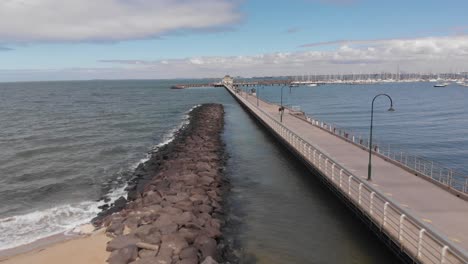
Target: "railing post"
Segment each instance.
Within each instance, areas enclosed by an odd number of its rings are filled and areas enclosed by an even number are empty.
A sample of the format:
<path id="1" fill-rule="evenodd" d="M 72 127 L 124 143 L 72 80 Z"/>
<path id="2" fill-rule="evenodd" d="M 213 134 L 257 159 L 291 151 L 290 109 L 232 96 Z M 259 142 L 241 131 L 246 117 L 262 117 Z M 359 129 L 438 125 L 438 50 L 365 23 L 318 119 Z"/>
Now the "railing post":
<path id="1" fill-rule="evenodd" d="M 371 192 L 370 199 L 370 215 L 373 215 L 373 208 L 374 200 L 375 192 Z"/>
<path id="2" fill-rule="evenodd" d="M 318 165 L 319 170 L 321 170 L 321 158 L 322 154 L 320 152 L 319 156 Z"/>
<path id="3" fill-rule="evenodd" d="M 386 202 L 385 202 L 384 206 L 383 219 L 383 226 L 384 228 L 386 223 L 387 217 L 387 212 L 388 204 L 390 203 Z"/>
<path id="4" fill-rule="evenodd" d="M 422 248 L 423 236 L 426 231 L 425 229 L 421 229 L 419 233 L 418 247 L 417 254 L 418 258 L 421 258 L 422 252 Z"/>
<path id="5" fill-rule="evenodd" d="M 360 183 L 359 186 L 359 191 L 358 200 L 358 204 L 361 205 L 362 193 L 362 189 L 363 183 Z"/>
<path id="6" fill-rule="evenodd" d="M 431 172 L 430 175 L 432 179 L 433 177 L 433 161 L 431 161 Z"/>
<path id="7" fill-rule="evenodd" d="M 327 172 L 328 158 L 326 158 L 325 161 L 325 166 L 324 173 L 325 171 L 325 176 L 329 176 Z"/>
<path id="8" fill-rule="evenodd" d="M 444 246 L 442 249 L 441 254 L 441 258 L 440 263 L 442 264 L 446 263 L 446 255 L 449 248 L 448 246 Z"/>
<path id="9" fill-rule="evenodd" d="M 449 183 L 448 182 L 450 188 L 451 186 L 452 188 L 453 176 L 453 170 L 450 170 L 450 174 Z"/>
<path id="10" fill-rule="evenodd" d="M 342 179 L 343 169 L 340 170 L 339 181 L 339 186 L 341 189 L 342 185 Z"/>
<path id="11" fill-rule="evenodd" d="M 313 163 L 315 166 L 316 162 L 316 149 L 314 149 L 313 154 Z"/>
<path id="12" fill-rule="evenodd" d="M 404 220 L 406 216 L 407 215 L 403 214 L 400 216 L 399 229 L 399 234 L 398 238 L 401 243 L 403 229 L 404 225 Z"/>
<path id="13" fill-rule="evenodd" d="M 348 181 L 348 193 L 350 196 L 351 198 L 351 185 L 353 176 L 349 176 Z"/>
<path id="14" fill-rule="evenodd" d="M 333 182 L 334 180 L 334 175 L 335 163 L 333 163 L 332 166 L 332 178 L 331 176 Z"/>

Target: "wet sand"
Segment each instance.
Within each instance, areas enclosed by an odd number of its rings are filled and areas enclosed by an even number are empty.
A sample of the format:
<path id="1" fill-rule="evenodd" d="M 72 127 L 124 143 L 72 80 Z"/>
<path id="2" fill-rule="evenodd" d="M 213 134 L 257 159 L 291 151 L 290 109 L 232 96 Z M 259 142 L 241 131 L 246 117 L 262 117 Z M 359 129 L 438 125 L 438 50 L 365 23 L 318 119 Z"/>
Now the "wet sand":
<path id="1" fill-rule="evenodd" d="M 79 236 L 73 239 L 59 242 L 58 243 L 45 245 L 28 252 L 4 258 L 0 262 L 2 264 L 61 264 L 65 263 L 70 264 L 81 264 L 85 263 L 90 264 L 104 264 L 109 255 L 109 254 L 105 249 L 107 243 L 110 239 L 102 229 L 89 235 Z"/>

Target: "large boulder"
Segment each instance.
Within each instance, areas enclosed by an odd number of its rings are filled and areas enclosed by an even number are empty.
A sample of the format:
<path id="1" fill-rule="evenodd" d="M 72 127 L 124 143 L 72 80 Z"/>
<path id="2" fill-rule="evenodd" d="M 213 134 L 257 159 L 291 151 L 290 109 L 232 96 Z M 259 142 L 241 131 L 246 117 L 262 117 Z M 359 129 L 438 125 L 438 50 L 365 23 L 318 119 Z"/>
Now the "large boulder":
<path id="1" fill-rule="evenodd" d="M 121 248 L 112 252 L 108 260 L 106 261 L 110 264 L 127 264 L 135 260 L 138 256 L 138 251 L 136 246 L 135 245 L 131 245 L 123 248 Z"/>
<path id="2" fill-rule="evenodd" d="M 198 260 L 198 250 L 194 247 L 186 247 L 180 252 L 179 257 L 182 259 L 192 259 L 194 258 Z"/>
<path id="3" fill-rule="evenodd" d="M 217 245 L 216 241 L 212 238 L 208 236 L 205 235 L 201 235 L 196 238 L 194 242 L 194 246 L 202 253 L 202 259 L 204 259 L 209 256 L 216 258 L 217 256 Z"/>
<path id="4" fill-rule="evenodd" d="M 173 252 L 174 254 L 178 254 L 184 249 L 189 246 L 186 240 L 183 236 L 176 234 L 171 234 L 173 235 L 169 235 L 163 236 L 162 240 L 162 244 L 173 250 Z"/>
<path id="5" fill-rule="evenodd" d="M 218 264 L 218 262 L 214 260 L 211 256 L 206 257 L 205 260 L 200 264 Z"/>
<path id="6" fill-rule="evenodd" d="M 131 246 L 135 246 L 138 241 L 139 243 L 139 239 L 132 235 L 123 235 L 115 238 L 109 242 L 108 243 L 106 247 L 106 250 L 111 252 L 112 251 L 124 248 Z"/>

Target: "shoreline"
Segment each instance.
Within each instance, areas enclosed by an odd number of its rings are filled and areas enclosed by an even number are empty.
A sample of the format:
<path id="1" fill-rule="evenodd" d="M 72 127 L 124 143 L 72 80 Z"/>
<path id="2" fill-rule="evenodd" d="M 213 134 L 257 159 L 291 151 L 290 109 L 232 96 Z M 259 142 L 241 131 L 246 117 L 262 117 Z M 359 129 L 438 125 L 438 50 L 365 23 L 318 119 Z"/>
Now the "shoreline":
<path id="1" fill-rule="evenodd" d="M 86 245 L 96 232 L 100 234 L 99 245 L 104 247 L 99 256 L 105 255 L 108 262 L 113 263 L 118 259 L 127 258 L 121 252 L 130 249 L 138 254 L 128 260 L 148 261 L 148 250 L 158 248 L 153 257 L 183 263 L 216 263 L 222 260 L 227 247 L 222 240 L 221 227 L 224 223 L 222 207 L 222 201 L 226 190 L 223 186 L 225 181 L 223 173 L 225 162 L 224 144 L 221 138 L 224 126 L 224 108 L 218 104 L 205 104 L 191 109 L 186 120 L 173 135 L 173 139 L 166 144 L 155 149 L 147 161 L 138 165 L 127 183 L 127 199 L 121 195 L 112 205 L 102 206 L 102 210 L 87 226 L 88 231 L 80 233 L 78 228 L 40 239 L 28 244 L 0 251 L 0 263 L 12 264 L 33 262 L 44 257 L 49 259 L 45 263 L 63 263 L 53 260 L 70 247 L 84 244 L 83 253 L 87 253 L 89 249 Z M 154 241 L 154 234 L 146 232 L 139 243 L 123 247 L 118 246 L 120 237 L 136 236 L 136 231 L 155 223 L 159 237 Z M 152 212 L 154 218 L 151 223 L 140 211 Z M 160 197 L 155 200 L 150 209 L 145 207 L 147 200 L 156 198 L 155 194 Z M 115 223 L 121 221 L 121 230 L 115 230 Z M 173 244 L 178 243 L 181 248 L 174 250 Z M 136 219 L 144 223 L 130 223 Z M 160 225 L 166 218 L 168 225 Z M 89 227 L 99 229 L 93 232 Z M 155 215 L 155 209 L 160 209 Z M 20 262 L 25 259 L 29 261 Z"/>
<path id="2" fill-rule="evenodd" d="M 96 215 L 86 222 L 81 223 L 70 229 L 58 231 L 29 242 L 0 250 L 0 262 L 8 258 L 18 255 L 45 248 L 69 240 L 78 239 L 90 234 L 90 229 L 81 234 L 80 228 L 92 225 L 96 219 L 103 217 L 103 213 L 113 213 L 110 209 L 114 208 L 115 211 L 120 210 L 123 205 L 122 198 L 126 198 L 132 186 L 142 176 L 141 171 L 145 169 L 147 163 L 155 155 L 161 154 L 166 155 L 173 149 L 168 146 L 180 139 L 181 134 L 183 134 L 186 127 L 190 124 L 191 112 L 201 105 L 197 104 L 184 113 L 184 118 L 177 126 L 167 132 L 163 137 L 163 141 L 154 146 L 152 150 L 146 154 L 148 156 L 132 166 L 131 177 L 124 181 L 124 186 L 118 187 L 104 194 L 93 202 L 101 204 L 96 205 L 99 210 Z"/>
<path id="3" fill-rule="evenodd" d="M 32 243 L 7 250 L 12 254 L 8 256 L 0 256 L 0 263 L 5 264 L 27 264 L 31 263 L 40 264 L 59 264 L 63 263 L 74 264 L 79 264 L 83 263 L 96 264 L 105 263 L 105 259 L 108 257 L 109 253 L 105 251 L 105 247 L 110 239 L 106 236 L 104 228 L 90 232 L 72 236 L 61 234 L 56 235 L 41 239 Z M 89 230 L 89 224 L 84 226 Z"/>

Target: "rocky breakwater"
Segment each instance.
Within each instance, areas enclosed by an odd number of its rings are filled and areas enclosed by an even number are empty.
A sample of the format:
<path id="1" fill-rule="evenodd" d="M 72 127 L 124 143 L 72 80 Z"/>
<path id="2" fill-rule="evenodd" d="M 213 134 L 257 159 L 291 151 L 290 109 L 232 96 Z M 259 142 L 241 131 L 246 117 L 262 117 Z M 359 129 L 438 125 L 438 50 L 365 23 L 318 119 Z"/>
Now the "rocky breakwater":
<path id="1" fill-rule="evenodd" d="M 193 264 L 198 263 L 211 264 L 221 260 L 221 249 L 218 243 L 221 236 L 221 227 L 223 223 L 222 199 L 224 156 L 223 152 L 224 148 L 221 138 L 224 120 L 224 111 L 222 105 L 214 104 L 205 104 L 193 110 L 190 115 L 190 124 L 171 145 L 171 153 L 153 155 L 158 165 L 156 170 L 147 172 L 153 177 L 142 179 L 143 184 L 135 183 L 138 187 L 131 191 L 131 198 L 120 211 L 103 217 L 96 222 L 106 227 L 107 234 L 113 238 L 107 245 L 107 251 L 111 252 L 110 256 L 107 261 L 111 264 Z"/>

